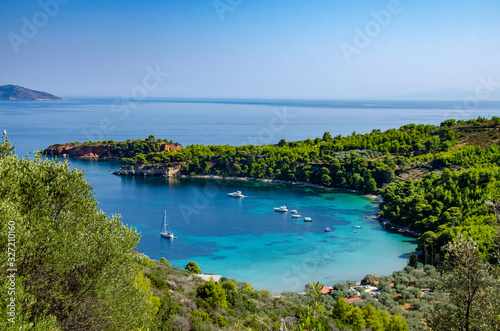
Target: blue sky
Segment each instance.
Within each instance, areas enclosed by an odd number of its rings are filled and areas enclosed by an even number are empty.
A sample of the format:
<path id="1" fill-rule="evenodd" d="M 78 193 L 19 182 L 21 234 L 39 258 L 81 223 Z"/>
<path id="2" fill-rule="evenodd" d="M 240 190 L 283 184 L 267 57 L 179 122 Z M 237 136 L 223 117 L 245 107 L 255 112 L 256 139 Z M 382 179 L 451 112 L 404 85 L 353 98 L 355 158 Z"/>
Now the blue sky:
<path id="1" fill-rule="evenodd" d="M 207 0 L 180 1 L 84 0 L 43 0 L 39 1 L 3 0 L 0 12 L 0 84 L 15 84 L 64 96 L 116 96 L 145 92 L 148 97 L 254 98 L 322 98 L 331 99 L 397 95 L 446 88 L 474 90 L 481 75 L 500 82 L 500 23 L 500 0 L 469 1 L 375 0 L 350 1 L 344 0 Z M 158 73 L 151 78 L 151 71 Z"/>

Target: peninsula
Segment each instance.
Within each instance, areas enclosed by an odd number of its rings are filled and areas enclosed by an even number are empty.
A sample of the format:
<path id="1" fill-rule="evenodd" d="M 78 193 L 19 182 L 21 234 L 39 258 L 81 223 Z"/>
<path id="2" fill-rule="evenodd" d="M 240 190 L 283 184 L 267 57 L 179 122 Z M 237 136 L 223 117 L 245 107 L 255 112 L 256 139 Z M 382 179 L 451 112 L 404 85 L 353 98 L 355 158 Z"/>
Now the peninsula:
<path id="1" fill-rule="evenodd" d="M 37 91 L 25 88 L 20 86 L 14 85 L 4 85 L 0 87 L 0 100 L 31 101 L 54 100 L 65 100 L 59 97 L 58 97 L 46 92 Z"/>

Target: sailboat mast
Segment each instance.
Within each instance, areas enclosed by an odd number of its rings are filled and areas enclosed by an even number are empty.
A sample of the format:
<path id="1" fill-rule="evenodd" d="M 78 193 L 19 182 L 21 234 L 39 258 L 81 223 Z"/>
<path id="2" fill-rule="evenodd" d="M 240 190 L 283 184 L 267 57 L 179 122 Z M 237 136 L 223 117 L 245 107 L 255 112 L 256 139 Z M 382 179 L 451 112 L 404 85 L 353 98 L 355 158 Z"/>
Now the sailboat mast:
<path id="1" fill-rule="evenodd" d="M 166 226 L 167 225 L 166 220 L 166 209 L 165 211 L 163 225 L 163 229 L 165 233 L 167 231 Z"/>

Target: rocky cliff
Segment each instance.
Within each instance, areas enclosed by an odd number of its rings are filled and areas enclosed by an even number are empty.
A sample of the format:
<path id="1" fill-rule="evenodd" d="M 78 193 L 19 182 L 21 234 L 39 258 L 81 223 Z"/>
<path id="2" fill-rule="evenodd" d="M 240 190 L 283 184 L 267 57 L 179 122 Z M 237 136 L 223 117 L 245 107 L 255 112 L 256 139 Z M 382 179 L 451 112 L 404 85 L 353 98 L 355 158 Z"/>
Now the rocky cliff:
<path id="1" fill-rule="evenodd" d="M 50 146 L 43 151 L 44 155 L 70 157 L 75 157 L 91 159 L 120 159 L 128 157 L 133 157 L 136 153 L 131 146 L 134 142 L 123 142 L 114 144 L 115 146 L 118 144 L 123 145 L 127 148 L 120 150 L 113 149 L 112 144 L 102 144 L 86 145 L 79 143 L 64 144 L 60 145 L 59 144 Z M 180 145 L 176 144 L 171 144 L 164 142 L 157 142 L 151 141 L 146 143 L 149 145 L 155 145 L 156 151 L 159 152 L 178 150 L 184 148 Z"/>
<path id="2" fill-rule="evenodd" d="M 79 157 L 84 158 L 95 159 L 99 158 L 102 154 L 104 150 L 105 146 L 104 145 L 88 146 L 81 146 L 68 144 L 66 145 L 51 145 L 42 152 L 46 155 L 68 157 Z"/>
<path id="3" fill-rule="evenodd" d="M 167 167 L 163 165 L 140 164 L 136 164 L 131 165 L 127 166 L 122 166 L 122 168 L 113 172 L 115 175 L 134 176 L 150 176 L 173 177 L 179 175 L 183 165 L 176 165 L 171 167 Z"/>

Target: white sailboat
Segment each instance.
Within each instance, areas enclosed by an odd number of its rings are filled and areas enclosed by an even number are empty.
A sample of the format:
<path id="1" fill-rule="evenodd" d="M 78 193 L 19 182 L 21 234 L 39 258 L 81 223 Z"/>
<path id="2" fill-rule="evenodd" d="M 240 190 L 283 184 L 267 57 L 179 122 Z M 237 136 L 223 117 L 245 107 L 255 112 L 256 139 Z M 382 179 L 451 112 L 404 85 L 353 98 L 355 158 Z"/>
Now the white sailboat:
<path id="1" fill-rule="evenodd" d="M 167 224 L 166 209 L 165 212 L 163 222 L 162 231 L 160 232 L 161 236 L 170 239 L 174 239 L 174 233 L 169 230 L 167 232 Z"/>

